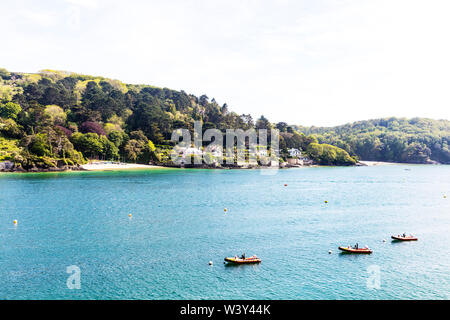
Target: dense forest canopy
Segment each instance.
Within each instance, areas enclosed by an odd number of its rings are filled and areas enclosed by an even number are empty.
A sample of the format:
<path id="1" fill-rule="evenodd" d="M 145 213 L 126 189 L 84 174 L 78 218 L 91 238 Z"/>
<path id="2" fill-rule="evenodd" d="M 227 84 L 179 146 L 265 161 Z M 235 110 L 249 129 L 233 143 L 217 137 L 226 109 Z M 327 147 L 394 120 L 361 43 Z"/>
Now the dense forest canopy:
<path id="1" fill-rule="evenodd" d="M 387 118 L 362 121 L 334 127 L 310 127 L 294 126 L 295 129 L 306 134 L 315 136 L 320 143 L 327 143 L 344 149 L 351 155 L 357 156 L 361 159 L 365 160 L 399 162 L 416 163 L 430 163 L 434 161 L 441 163 L 450 164 L 450 158 L 449 144 L 450 138 L 450 120 L 435 120 L 423 118 Z"/>
<path id="2" fill-rule="evenodd" d="M 216 100 L 205 95 L 198 97 L 185 92 L 145 85 L 125 84 L 116 80 L 61 71 L 47 70 L 34 74 L 11 72 L 0 68 L 0 161 L 11 161 L 24 168 L 83 164 L 89 159 L 106 159 L 148 163 L 152 161 L 164 164 L 170 161 L 170 151 L 174 143 L 170 141 L 173 130 L 180 128 L 193 129 L 194 121 L 201 121 L 205 130 L 213 128 L 223 131 L 227 129 L 270 129 L 275 128 L 280 130 L 280 153 L 284 160 L 289 157 L 288 148 L 300 149 L 317 163 L 328 165 L 351 165 L 356 163 L 356 159 L 425 162 L 431 159 L 446 163 L 450 162 L 448 147 L 449 133 L 449 121 L 390 119 L 362 122 L 334 128 L 308 128 L 289 125 L 283 122 L 273 123 L 263 116 L 254 120 L 250 114 L 239 114 L 232 112 L 226 103 L 220 105 Z"/>

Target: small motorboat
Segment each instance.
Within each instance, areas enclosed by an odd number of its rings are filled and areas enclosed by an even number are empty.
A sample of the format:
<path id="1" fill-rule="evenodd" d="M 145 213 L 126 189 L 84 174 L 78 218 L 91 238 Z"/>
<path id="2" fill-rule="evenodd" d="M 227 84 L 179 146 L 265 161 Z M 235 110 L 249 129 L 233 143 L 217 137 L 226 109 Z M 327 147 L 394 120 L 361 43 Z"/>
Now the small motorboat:
<path id="1" fill-rule="evenodd" d="M 411 235 L 409 236 L 398 235 L 396 236 L 391 236 L 391 238 L 397 241 L 417 241 L 418 239 L 418 238 Z"/>
<path id="2" fill-rule="evenodd" d="M 361 248 L 354 248 L 350 246 L 346 247 L 344 247 L 340 246 L 339 249 L 340 250 L 347 253 L 354 253 L 367 254 L 371 254 L 372 252 L 372 250 L 367 247 Z"/>
<path id="3" fill-rule="evenodd" d="M 226 262 L 234 264 L 252 264 L 261 263 L 261 259 L 256 256 L 254 256 L 246 258 L 240 258 L 236 256 L 237 257 L 227 257 L 223 260 Z"/>

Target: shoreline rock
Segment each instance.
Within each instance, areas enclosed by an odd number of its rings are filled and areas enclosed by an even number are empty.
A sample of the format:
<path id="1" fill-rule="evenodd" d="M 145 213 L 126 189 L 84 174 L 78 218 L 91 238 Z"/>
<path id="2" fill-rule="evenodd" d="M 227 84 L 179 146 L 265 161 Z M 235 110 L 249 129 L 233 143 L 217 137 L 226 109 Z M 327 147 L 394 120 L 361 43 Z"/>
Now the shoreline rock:
<path id="1" fill-rule="evenodd" d="M 49 172 L 54 172 L 77 171 L 86 171 L 82 167 L 78 165 L 74 166 L 62 165 L 63 166 L 51 167 L 44 168 L 33 166 L 32 168 L 26 169 L 24 168 L 20 165 L 16 165 L 12 162 L 10 161 L 6 161 L 4 162 L 0 162 L 0 172 L 22 173 L 26 173 Z"/>

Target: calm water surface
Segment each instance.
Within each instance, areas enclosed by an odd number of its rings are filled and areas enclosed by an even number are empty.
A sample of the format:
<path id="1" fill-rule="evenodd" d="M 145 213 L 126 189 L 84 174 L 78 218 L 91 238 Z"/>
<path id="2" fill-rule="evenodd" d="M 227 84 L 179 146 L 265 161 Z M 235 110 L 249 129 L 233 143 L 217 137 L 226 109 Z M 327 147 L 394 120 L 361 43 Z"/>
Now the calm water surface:
<path id="1" fill-rule="evenodd" d="M 450 166 L 387 165 L 374 167 L 324 168 L 307 168 L 280 170 L 274 175 L 258 170 L 164 170 L 113 172 L 91 172 L 36 174 L 0 174 L 0 298 L 13 299 L 450 299 Z M 223 257 L 243 253 L 256 254 L 264 260 L 260 265 L 231 267 L 223 265 Z M 337 246 L 357 243 L 373 248 L 374 254 L 361 256 L 338 254 Z M 81 271 L 81 290 L 68 290 L 66 267 L 77 265 Z M 369 266 L 379 266 L 380 289 L 367 288 Z M 420 238 L 418 242 L 392 243 L 389 235 L 412 232 Z"/>

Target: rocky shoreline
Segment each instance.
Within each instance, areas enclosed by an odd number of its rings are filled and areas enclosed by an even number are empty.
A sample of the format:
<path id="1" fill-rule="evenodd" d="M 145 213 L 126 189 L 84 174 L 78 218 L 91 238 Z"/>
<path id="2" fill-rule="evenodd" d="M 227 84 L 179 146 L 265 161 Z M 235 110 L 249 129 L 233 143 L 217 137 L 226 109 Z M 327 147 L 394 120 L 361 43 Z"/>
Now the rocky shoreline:
<path id="1" fill-rule="evenodd" d="M 70 166 L 66 165 L 57 167 L 49 167 L 45 168 L 39 167 L 33 167 L 29 169 L 26 169 L 19 165 L 19 166 L 15 165 L 15 163 L 10 161 L 3 161 L 5 162 L 0 162 L 0 172 L 16 172 L 20 173 L 35 172 L 54 172 L 77 171 L 84 171 L 86 170 L 79 165 Z"/>

